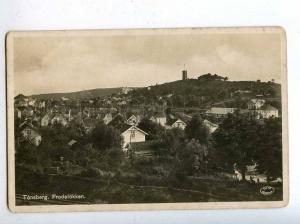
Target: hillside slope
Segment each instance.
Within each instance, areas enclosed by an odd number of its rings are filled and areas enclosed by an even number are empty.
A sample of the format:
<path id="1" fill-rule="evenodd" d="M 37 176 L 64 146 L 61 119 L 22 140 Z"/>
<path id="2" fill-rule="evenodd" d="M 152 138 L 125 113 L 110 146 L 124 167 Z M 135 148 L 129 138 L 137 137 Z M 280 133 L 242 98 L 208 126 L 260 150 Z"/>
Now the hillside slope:
<path id="1" fill-rule="evenodd" d="M 100 89 L 95 89 L 79 91 L 75 92 L 63 93 L 57 93 L 41 94 L 33 95 L 30 97 L 37 99 L 58 99 L 62 97 L 66 97 L 72 99 L 87 99 L 91 98 L 102 97 L 121 92 L 122 88 L 98 88 Z"/>

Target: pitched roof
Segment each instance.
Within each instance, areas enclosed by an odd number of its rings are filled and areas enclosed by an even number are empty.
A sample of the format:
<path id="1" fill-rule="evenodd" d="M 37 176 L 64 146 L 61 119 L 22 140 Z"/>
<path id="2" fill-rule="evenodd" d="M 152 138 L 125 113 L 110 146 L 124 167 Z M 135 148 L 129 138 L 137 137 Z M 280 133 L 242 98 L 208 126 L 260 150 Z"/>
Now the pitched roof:
<path id="1" fill-rule="evenodd" d="M 133 126 L 125 123 L 120 123 L 112 126 L 117 129 L 122 133 L 126 131 Z"/>
<path id="2" fill-rule="evenodd" d="M 278 109 L 268 104 L 266 104 L 264 105 L 257 110 L 278 110 Z"/>

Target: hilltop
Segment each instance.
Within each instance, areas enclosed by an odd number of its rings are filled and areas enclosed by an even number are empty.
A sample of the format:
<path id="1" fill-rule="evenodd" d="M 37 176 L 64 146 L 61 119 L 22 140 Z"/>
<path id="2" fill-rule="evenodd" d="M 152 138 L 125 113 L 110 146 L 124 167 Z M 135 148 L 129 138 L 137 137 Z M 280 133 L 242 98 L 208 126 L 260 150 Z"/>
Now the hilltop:
<path id="1" fill-rule="evenodd" d="M 280 104 L 275 101 L 280 101 L 281 95 L 281 85 L 273 82 L 261 82 L 260 80 L 254 81 L 228 81 L 227 77 L 223 77 L 215 75 L 205 74 L 196 79 L 177 80 L 177 81 L 151 86 L 150 87 L 137 89 L 131 92 L 132 98 L 138 99 L 142 102 L 144 98 L 148 102 L 166 101 L 168 105 L 176 107 L 199 107 L 203 108 L 218 105 L 230 107 L 244 107 L 247 100 L 251 98 L 255 98 L 259 97 L 269 99 L 276 107 Z"/>

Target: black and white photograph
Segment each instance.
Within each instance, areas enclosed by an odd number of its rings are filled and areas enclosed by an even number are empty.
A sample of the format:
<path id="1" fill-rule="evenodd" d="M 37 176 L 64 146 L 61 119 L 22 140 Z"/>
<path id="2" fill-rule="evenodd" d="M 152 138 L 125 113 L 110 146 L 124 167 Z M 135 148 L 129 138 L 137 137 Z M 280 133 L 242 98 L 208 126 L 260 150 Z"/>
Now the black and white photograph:
<path id="1" fill-rule="evenodd" d="M 8 184 L 9 206 L 12 211 L 66 211 L 160 209 L 187 209 L 284 207 L 288 201 L 288 163 L 287 122 L 286 55 L 285 31 L 278 27 L 258 27 L 251 28 L 142 29 L 122 30 L 9 32 L 6 39 L 7 73 Z"/>

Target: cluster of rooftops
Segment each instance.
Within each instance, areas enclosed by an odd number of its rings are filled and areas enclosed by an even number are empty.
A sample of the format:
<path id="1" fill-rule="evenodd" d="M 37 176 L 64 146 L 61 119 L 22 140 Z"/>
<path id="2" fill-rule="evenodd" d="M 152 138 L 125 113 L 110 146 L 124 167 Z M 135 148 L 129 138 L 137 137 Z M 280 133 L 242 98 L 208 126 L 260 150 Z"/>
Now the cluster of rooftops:
<path id="1" fill-rule="evenodd" d="M 183 112 L 175 112 L 166 114 L 164 110 L 153 111 L 147 114 L 140 111 L 132 112 L 120 111 L 115 108 L 83 108 L 79 107 L 71 108 L 62 107 L 55 105 L 50 108 L 46 108 L 46 104 L 43 100 L 33 101 L 23 96 L 15 98 L 15 116 L 23 122 L 17 128 L 21 134 L 22 137 L 31 140 L 35 145 L 39 145 L 42 137 L 39 133 L 39 127 L 50 127 L 56 124 L 67 126 L 73 123 L 79 124 L 82 128 L 82 132 L 88 133 L 92 131 L 100 121 L 106 125 L 110 125 L 118 129 L 125 140 L 125 143 L 136 141 L 145 141 L 147 132 L 139 127 L 140 122 L 144 117 L 160 125 L 166 129 L 179 128 L 184 130 L 187 124 L 192 118 L 192 114 L 188 114 Z M 242 112 L 248 112 L 255 113 L 258 119 L 263 118 L 278 117 L 279 115 L 278 109 L 266 103 L 265 99 L 250 99 L 247 105 L 247 109 L 239 110 Z M 238 108 L 222 107 L 212 107 L 204 113 L 208 116 L 206 117 L 212 116 L 217 118 L 222 117 L 235 112 Z M 218 127 L 218 123 L 205 118 L 204 123 L 212 134 Z"/>

